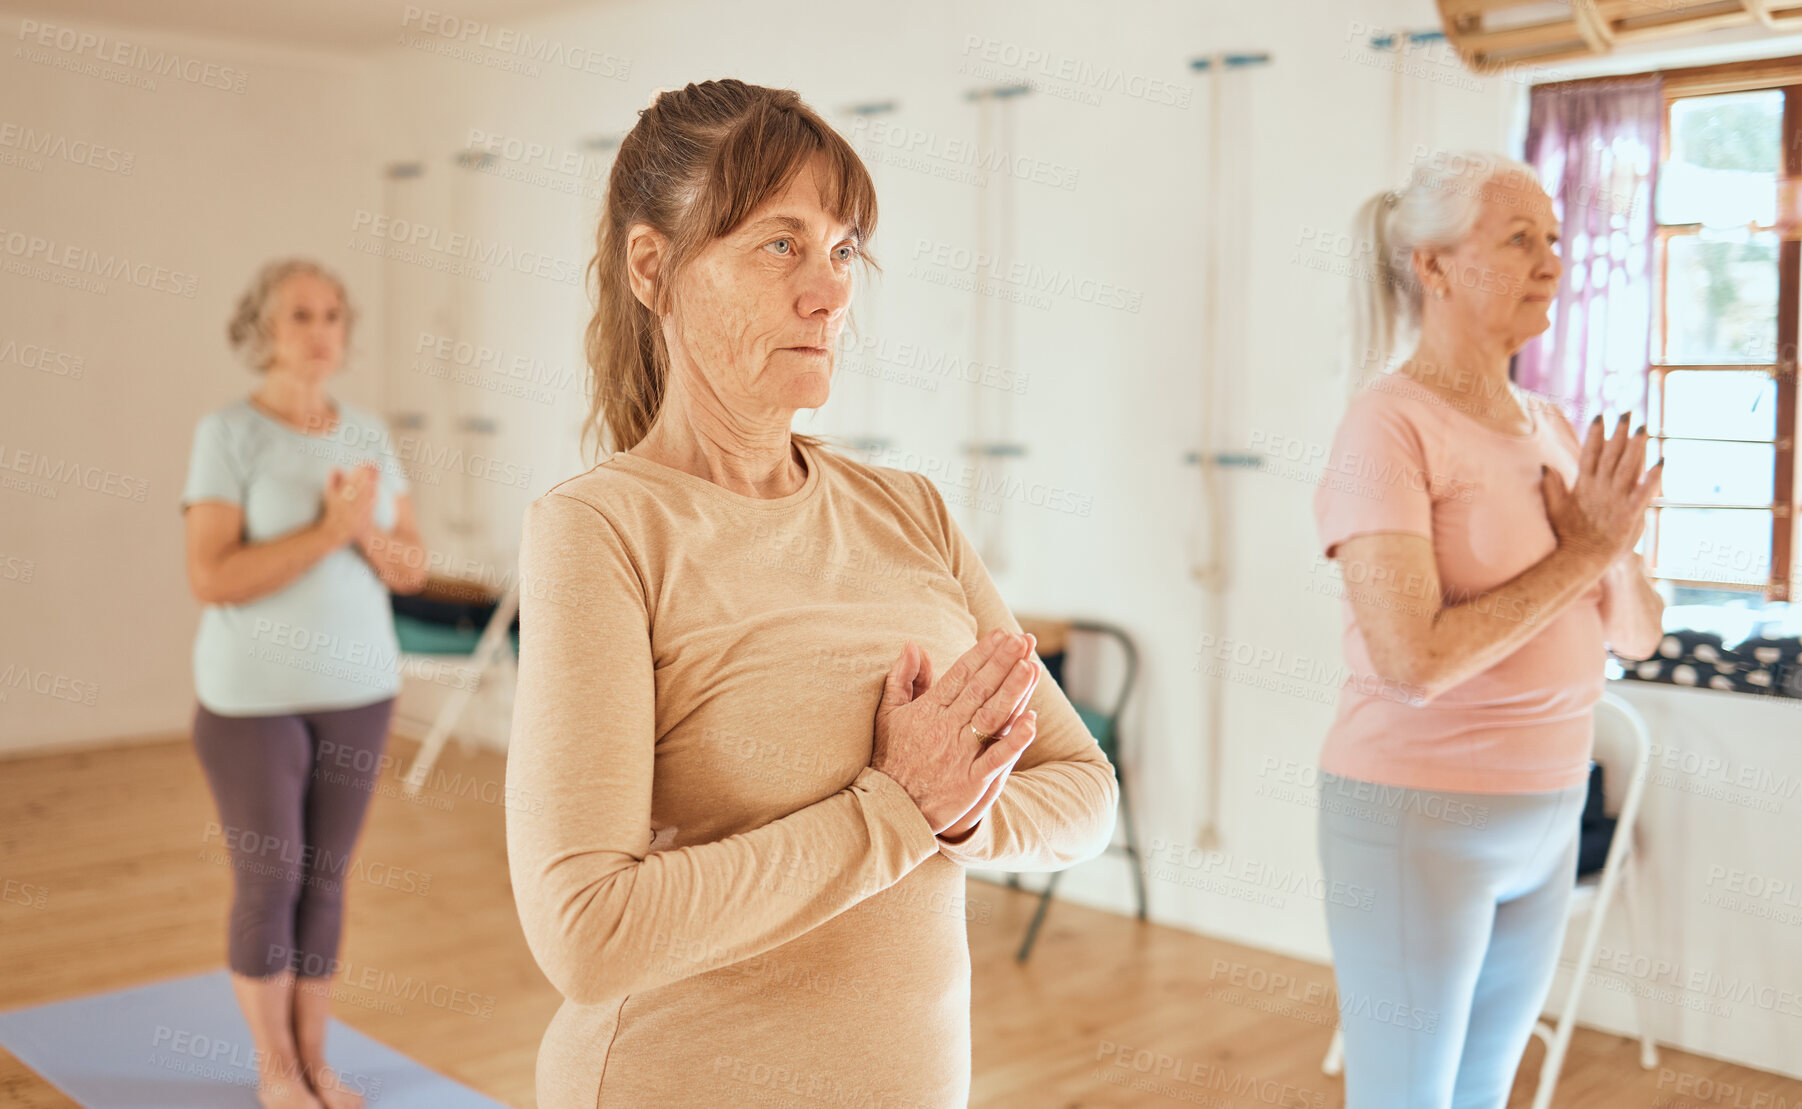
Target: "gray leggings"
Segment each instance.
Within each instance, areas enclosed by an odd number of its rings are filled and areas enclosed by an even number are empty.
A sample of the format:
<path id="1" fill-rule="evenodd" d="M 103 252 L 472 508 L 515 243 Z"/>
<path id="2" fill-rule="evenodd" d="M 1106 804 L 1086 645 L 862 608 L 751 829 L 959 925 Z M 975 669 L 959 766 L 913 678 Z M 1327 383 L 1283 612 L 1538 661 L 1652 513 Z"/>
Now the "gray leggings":
<path id="1" fill-rule="evenodd" d="M 229 848 L 234 876 L 234 894 L 229 923 L 229 967 L 238 974 L 264 978 L 291 969 L 301 976 L 330 977 L 335 969 L 342 922 L 343 888 L 350 857 L 381 768 L 394 697 L 373 704 L 347 709 L 249 717 L 221 716 L 197 704 L 192 739 L 218 809 L 219 824 L 208 829 L 207 841 Z"/>
<path id="2" fill-rule="evenodd" d="M 1528 1040 L 1548 992 L 1566 928 L 1566 915 L 1575 880 L 1579 822 L 1588 786 L 1528 794 L 1455 793 L 1385 786 L 1322 773 L 1319 848 L 1324 879 L 1347 896 L 1327 899 L 1326 912 L 1344 1035 L 1345 1109 L 1503 1109 Z"/>

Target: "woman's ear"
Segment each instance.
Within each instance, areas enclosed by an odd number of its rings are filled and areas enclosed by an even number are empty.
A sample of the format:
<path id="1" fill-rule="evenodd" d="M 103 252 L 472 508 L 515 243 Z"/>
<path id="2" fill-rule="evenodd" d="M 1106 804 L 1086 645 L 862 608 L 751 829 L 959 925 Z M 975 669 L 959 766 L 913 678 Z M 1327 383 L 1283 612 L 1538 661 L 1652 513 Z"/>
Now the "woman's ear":
<path id="1" fill-rule="evenodd" d="M 657 282 L 668 246 L 668 239 L 648 224 L 638 223 L 629 229 L 626 247 L 626 261 L 631 288 L 636 299 L 655 314 Z"/>
<path id="2" fill-rule="evenodd" d="M 1421 247 L 1414 250 L 1412 260 L 1415 277 L 1426 299 L 1431 299 L 1433 289 L 1444 287 L 1448 282 L 1444 253 L 1436 248 Z"/>

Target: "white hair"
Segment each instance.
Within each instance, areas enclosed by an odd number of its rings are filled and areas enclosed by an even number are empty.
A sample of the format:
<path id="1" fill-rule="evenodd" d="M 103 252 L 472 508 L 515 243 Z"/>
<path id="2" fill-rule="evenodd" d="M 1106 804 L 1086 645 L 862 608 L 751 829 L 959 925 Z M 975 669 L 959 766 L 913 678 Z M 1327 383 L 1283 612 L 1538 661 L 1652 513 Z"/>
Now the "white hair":
<path id="1" fill-rule="evenodd" d="M 1354 241 L 1369 254 L 1371 265 L 1355 270 L 1352 294 L 1355 343 L 1354 358 L 1358 378 L 1383 372 L 1404 337 L 1417 331 L 1421 317 L 1423 292 L 1412 265 L 1412 252 L 1417 248 L 1455 248 L 1474 228 L 1485 202 L 1483 187 L 1494 178 L 1521 176 L 1539 185 L 1537 171 L 1523 161 L 1483 151 L 1436 152 L 1416 160 L 1409 182 L 1402 189 L 1381 191 L 1362 203 L 1354 218 Z"/>

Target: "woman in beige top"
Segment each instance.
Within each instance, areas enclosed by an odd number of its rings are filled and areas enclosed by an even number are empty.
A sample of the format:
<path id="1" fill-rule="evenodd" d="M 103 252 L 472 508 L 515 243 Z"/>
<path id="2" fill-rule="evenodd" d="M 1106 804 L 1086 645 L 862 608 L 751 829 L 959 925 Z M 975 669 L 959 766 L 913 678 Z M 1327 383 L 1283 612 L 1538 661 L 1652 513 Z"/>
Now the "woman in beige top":
<path id="1" fill-rule="evenodd" d="M 614 450 L 600 465 L 555 487 L 527 509 L 521 550 L 522 646 L 507 786 L 535 804 L 508 809 L 508 851 L 519 914 L 534 957 L 566 1000 L 544 1036 L 536 1092 L 545 1109 L 842 1104 L 938 1109 L 968 1104 L 971 1011 L 963 865 L 1044 871 L 1099 855 L 1112 836 L 1117 790 L 1113 770 L 1055 683 L 1043 683 L 1031 648 L 933 484 L 919 474 L 861 464 L 789 429 L 796 410 L 826 403 L 839 333 L 877 211 L 870 178 L 854 151 L 793 93 L 725 79 L 660 94 L 619 146 L 594 259 L 599 303 L 587 335 L 595 388 L 589 427 Z"/>

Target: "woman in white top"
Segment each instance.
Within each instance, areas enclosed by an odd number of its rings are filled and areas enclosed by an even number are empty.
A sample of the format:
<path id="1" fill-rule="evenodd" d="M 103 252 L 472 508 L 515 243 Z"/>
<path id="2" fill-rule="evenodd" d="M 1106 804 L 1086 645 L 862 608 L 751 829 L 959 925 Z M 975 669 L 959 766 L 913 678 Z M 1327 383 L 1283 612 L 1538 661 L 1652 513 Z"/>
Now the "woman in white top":
<path id="1" fill-rule="evenodd" d="M 374 786 L 399 680 L 389 592 L 417 592 L 425 582 L 424 559 L 402 473 L 378 416 L 326 394 L 325 385 L 342 361 L 352 315 L 342 283 L 314 262 L 292 260 L 267 264 L 241 299 L 227 334 L 246 362 L 263 376 L 257 391 L 203 417 L 197 426 L 184 498 L 189 584 L 205 608 L 194 648 L 197 701 L 193 740 L 220 815 L 207 840 L 229 850 L 234 873 L 229 952 L 234 988 L 255 1041 L 265 1109 L 355 1109 L 365 1098 L 325 1066 L 325 1033 L 341 926 L 344 874 Z"/>

